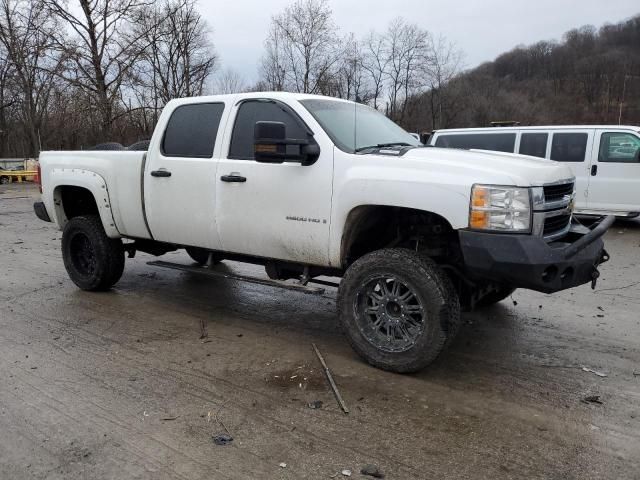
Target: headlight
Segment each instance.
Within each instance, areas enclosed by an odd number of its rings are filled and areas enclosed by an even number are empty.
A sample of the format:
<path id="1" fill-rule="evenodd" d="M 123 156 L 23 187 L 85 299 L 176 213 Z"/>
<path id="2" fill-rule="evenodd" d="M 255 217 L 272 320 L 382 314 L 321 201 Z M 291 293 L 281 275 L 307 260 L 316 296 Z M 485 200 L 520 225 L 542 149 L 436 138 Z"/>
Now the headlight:
<path id="1" fill-rule="evenodd" d="M 529 188 L 479 185 L 472 186 L 469 227 L 473 229 L 506 232 L 529 232 L 531 228 L 531 207 L 530 192 Z"/>

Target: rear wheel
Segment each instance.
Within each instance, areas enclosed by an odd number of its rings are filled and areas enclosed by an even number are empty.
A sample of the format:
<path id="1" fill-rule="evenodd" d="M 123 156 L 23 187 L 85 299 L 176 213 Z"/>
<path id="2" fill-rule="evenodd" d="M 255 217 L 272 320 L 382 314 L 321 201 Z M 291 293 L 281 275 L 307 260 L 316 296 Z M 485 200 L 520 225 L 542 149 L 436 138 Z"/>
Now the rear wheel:
<path id="1" fill-rule="evenodd" d="M 347 271 L 340 285 L 338 296 L 338 307 L 342 326 L 354 350 L 372 365 L 387 370 L 404 373 L 418 371 L 434 361 L 458 329 L 460 312 L 458 296 L 446 274 L 430 259 L 408 249 L 384 249 L 366 255 L 357 260 Z"/>
<path id="2" fill-rule="evenodd" d="M 188 255 L 196 262 L 201 265 L 205 265 L 208 261 L 211 251 L 201 248 L 195 247 L 186 247 L 185 249 Z M 219 263 L 224 259 L 219 255 L 214 253 L 213 260 L 214 265 Z"/>
<path id="3" fill-rule="evenodd" d="M 62 250 L 64 265 L 71 279 L 79 288 L 89 291 L 100 291 L 110 289 L 122 276 L 125 261 L 123 245 L 121 239 L 111 239 L 106 234 L 99 217 L 95 215 L 73 217 L 65 226 L 62 238 Z"/>
<path id="4" fill-rule="evenodd" d="M 6 176 L 2 176 L 1 178 L 0 176 L 0 184 L 6 184 L 10 183 L 10 178 Z"/>

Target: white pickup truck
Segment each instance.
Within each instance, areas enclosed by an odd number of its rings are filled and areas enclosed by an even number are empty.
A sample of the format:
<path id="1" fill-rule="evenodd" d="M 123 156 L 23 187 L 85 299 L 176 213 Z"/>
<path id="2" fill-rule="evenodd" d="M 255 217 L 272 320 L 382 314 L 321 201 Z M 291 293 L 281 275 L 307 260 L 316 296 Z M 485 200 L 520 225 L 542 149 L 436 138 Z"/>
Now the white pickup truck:
<path id="1" fill-rule="evenodd" d="M 263 264 L 271 280 L 261 277 L 242 279 L 313 292 L 309 282 L 328 283 L 319 276 L 340 277 L 337 303 L 342 326 L 353 348 L 372 365 L 398 372 L 416 371 L 433 361 L 460 328 L 460 310 L 498 302 L 511 294 L 516 287 L 550 293 L 593 281 L 598 277 L 597 266 L 608 258 L 601 239 L 614 217 L 607 217 L 589 229 L 572 221 L 574 179 L 567 166 L 546 159 L 425 147 L 386 117 L 369 107 L 333 98 L 285 93 L 253 93 L 172 100 L 165 108 L 145 151 L 109 151 L 43 152 L 40 157 L 42 201 L 33 205 L 38 218 L 56 223 L 63 231 L 62 254 L 69 276 L 83 290 L 108 290 L 123 274 L 126 251 L 131 257 L 138 251 L 159 255 L 184 247 L 197 264 L 151 263 L 167 267 L 240 278 L 214 265 L 224 259 Z"/>

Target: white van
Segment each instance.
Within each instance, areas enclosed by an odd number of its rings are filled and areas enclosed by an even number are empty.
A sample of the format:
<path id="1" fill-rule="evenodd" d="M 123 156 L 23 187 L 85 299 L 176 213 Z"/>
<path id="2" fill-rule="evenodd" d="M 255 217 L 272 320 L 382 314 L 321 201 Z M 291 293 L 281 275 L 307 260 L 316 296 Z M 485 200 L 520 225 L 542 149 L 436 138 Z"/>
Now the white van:
<path id="1" fill-rule="evenodd" d="M 613 214 L 619 217 L 634 217 L 640 215 L 640 126 L 603 126 L 500 127 L 438 130 L 431 135 L 428 144 L 437 147 L 487 150 L 523 154 L 567 163 L 576 177 L 576 213 L 595 215 Z"/>

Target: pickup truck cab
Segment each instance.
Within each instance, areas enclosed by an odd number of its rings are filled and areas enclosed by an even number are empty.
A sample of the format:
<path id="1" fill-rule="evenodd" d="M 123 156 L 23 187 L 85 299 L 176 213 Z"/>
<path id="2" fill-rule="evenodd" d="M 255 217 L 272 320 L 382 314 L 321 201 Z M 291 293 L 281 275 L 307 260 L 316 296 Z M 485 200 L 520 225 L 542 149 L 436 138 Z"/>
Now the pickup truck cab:
<path id="1" fill-rule="evenodd" d="M 279 281 L 295 278 L 303 285 L 321 275 L 341 277 L 337 300 L 341 323 L 353 348 L 368 361 L 378 367 L 400 372 L 415 371 L 430 363 L 454 337 L 460 325 L 460 309 L 499 302 L 520 287 L 550 293 L 596 280 L 599 264 L 607 259 L 601 238 L 614 217 L 606 218 L 591 230 L 573 222 L 574 178 L 566 165 L 532 157 L 428 148 L 376 110 L 352 102 L 319 96 L 270 92 L 178 99 L 166 104 L 146 151 L 43 152 L 40 157 L 42 200 L 34 206 L 39 218 L 54 222 L 63 230 L 62 255 L 70 278 L 83 290 L 106 290 L 115 284 L 123 273 L 125 252 L 141 251 L 157 255 L 184 247 L 196 263 L 210 267 L 226 258 L 264 265 L 270 278 Z"/>

